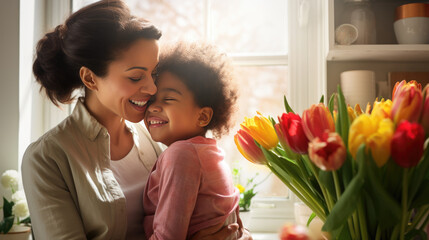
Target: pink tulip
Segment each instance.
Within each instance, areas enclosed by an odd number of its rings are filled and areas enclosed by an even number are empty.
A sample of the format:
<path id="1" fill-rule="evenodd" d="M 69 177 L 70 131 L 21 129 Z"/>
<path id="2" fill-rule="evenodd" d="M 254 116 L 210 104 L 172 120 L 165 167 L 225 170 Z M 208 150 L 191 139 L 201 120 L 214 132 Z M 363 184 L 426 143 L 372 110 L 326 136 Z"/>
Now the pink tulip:
<path id="1" fill-rule="evenodd" d="M 309 141 L 305 134 L 303 129 L 301 117 L 298 115 L 291 112 L 289 113 L 283 113 L 281 117 L 278 116 L 279 122 L 276 126 L 279 137 L 281 144 L 285 143 L 295 152 L 301 154 L 308 154 L 308 145 Z"/>
<path id="2" fill-rule="evenodd" d="M 429 84 L 427 84 L 424 89 L 423 91 L 424 99 L 423 107 L 420 119 L 420 122 L 424 129 L 426 133 L 426 135 L 429 135 Z"/>
<path id="3" fill-rule="evenodd" d="M 312 140 L 309 144 L 309 155 L 312 162 L 321 169 L 330 171 L 332 170 L 336 170 L 341 167 L 344 162 L 346 158 L 346 149 L 341 137 L 338 133 L 334 132 L 325 132 L 321 138 L 318 137 Z"/>
<path id="4" fill-rule="evenodd" d="M 397 128 L 395 132 L 391 141 L 391 155 L 394 161 L 401 167 L 406 168 L 412 167 L 417 165 L 422 157 L 424 148 L 424 141 L 425 139 L 423 127 L 417 123 L 411 123 L 405 120 L 400 123 Z"/>
<path id="5" fill-rule="evenodd" d="M 411 122 L 417 122 L 419 119 L 422 107 L 422 93 L 418 86 L 414 84 L 409 84 L 402 87 L 401 89 L 397 91 L 392 105 L 391 116 L 392 120 L 397 124 L 403 120 L 407 120 Z"/>
<path id="6" fill-rule="evenodd" d="M 421 84 L 414 80 L 412 80 L 407 83 L 406 80 L 401 80 L 403 81 L 397 82 L 395 84 L 392 93 L 392 102 L 397 94 L 398 96 L 398 93 L 404 86 L 413 84 L 418 88 L 421 90 L 422 88 Z"/>
<path id="7" fill-rule="evenodd" d="M 325 131 L 330 132 L 335 132 L 335 126 L 333 118 L 329 111 L 323 103 L 318 103 L 320 104 L 315 104 L 310 107 L 310 109 L 305 110 L 303 113 L 302 123 L 304 131 L 308 139 L 312 140 L 317 137 L 322 138 Z"/>
<path id="8" fill-rule="evenodd" d="M 265 164 L 266 160 L 263 154 L 261 149 L 256 145 L 253 138 L 245 130 L 241 129 L 239 129 L 235 135 L 234 138 L 235 143 L 238 149 L 243 156 L 249 161 L 253 163 L 261 164 Z"/>

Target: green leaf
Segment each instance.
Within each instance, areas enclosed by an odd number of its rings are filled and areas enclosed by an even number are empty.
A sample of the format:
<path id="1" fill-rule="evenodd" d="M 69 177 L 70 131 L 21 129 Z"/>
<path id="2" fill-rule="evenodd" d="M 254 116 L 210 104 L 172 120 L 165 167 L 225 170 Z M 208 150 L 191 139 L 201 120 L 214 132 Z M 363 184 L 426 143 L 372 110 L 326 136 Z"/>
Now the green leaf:
<path id="1" fill-rule="evenodd" d="M 365 146 L 363 143 L 359 148 L 357 154 L 357 160 L 359 164 L 359 170 L 358 174 L 354 177 L 334 206 L 332 210 L 327 218 L 322 230 L 330 232 L 340 228 L 347 220 L 350 215 L 354 212 L 361 197 L 362 189 L 364 185 L 365 181 L 365 171 L 366 171 L 364 162 L 365 154 Z"/>
<path id="2" fill-rule="evenodd" d="M 335 186 L 332 174 L 332 172 L 328 171 L 319 171 L 319 179 L 321 183 L 328 191 L 334 201 L 336 201 L 336 197 Z"/>
<path id="3" fill-rule="evenodd" d="M 4 196 L 3 199 L 3 217 L 6 218 L 12 216 L 12 208 L 14 204 L 12 201 L 10 203 Z"/>
<path id="4" fill-rule="evenodd" d="M 31 219 L 29 215 L 28 217 L 27 217 L 24 219 L 20 221 L 20 223 L 27 224 L 31 224 Z"/>
<path id="5" fill-rule="evenodd" d="M 337 90 L 338 88 L 338 117 L 336 121 L 340 123 L 339 135 L 340 134 L 347 149 L 348 143 L 348 136 L 350 124 L 350 122 L 347 109 L 347 105 L 345 101 L 345 99 L 340 86 L 338 85 Z"/>
<path id="6" fill-rule="evenodd" d="M 287 100 L 286 96 L 284 96 L 284 103 L 285 109 L 287 113 L 291 112 L 294 113 L 294 112 L 290 106 Z"/>
<path id="7" fill-rule="evenodd" d="M 329 111 L 330 111 L 332 115 L 333 117 L 333 111 L 335 107 L 335 103 L 336 95 L 338 94 L 334 93 L 333 93 L 330 98 L 328 104 Z"/>
<path id="8" fill-rule="evenodd" d="M 0 221 L 0 233 L 4 233 L 4 234 L 8 233 L 11 228 L 12 228 L 14 221 L 14 216 L 10 216 L 8 217 L 7 217 Z"/>
<path id="9" fill-rule="evenodd" d="M 412 207 L 410 208 L 417 208 L 427 204 L 429 204 L 429 180 L 425 179 L 422 183 L 410 206 Z"/>
<path id="10" fill-rule="evenodd" d="M 316 216 L 317 215 L 313 212 L 310 216 L 307 222 L 306 226 L 309 227 L 309 226 L 312 221 Z"/>
<path id="11" fill-rule="evenodd" d="M 381 228 L 389 227 L 393 226 L 400 222 L 401 216 L 401 207 L 398 202 L 394 199 L 384 187 L 375 173 L 377 169 L 374 161 L 370 155 L 365 159 L 364 159 L 366 163 L 364 164 L 368 166 L 368 180 L 366 187 L 373 201 L 375 208 L 380 224 Z"/>
<path id="12" fill-rule="evenodd" d="M 425 190 L 424 188 L 428 188 L 429 188 L 427 184 L 426 187 L 424 187 L 425 183 L 423 182 L 425 175 L 428 171 L 429 167 L 429 147 L 427 147 L 424 155 L 422 158 L 422 160 L 419 165 L 417 165 L 413 174 L 410 180 L 411 185 L 410 183 L 408 199 L 410 199 L 410 204 L 413 200 L 415 196 L 415 195 L 419 193 L 419 191 Z M 423 185 L 423 189 L 422 188 Z"/>
<path id="13" fill-rule="evenodd" d="M 319 101 L 319 103 L 324 103 L 324 95 L 322 95 Z"/>

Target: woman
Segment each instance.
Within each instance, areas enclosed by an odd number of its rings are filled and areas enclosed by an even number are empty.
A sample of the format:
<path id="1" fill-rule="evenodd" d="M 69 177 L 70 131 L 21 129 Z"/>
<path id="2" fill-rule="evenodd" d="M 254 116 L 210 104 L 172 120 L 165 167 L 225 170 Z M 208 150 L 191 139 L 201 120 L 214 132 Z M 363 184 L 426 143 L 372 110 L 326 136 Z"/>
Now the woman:
<path id="1" fill-rule="evenodd" d="M 150 140 L 144 128 L 138 123 L 143 119 L 147 101 L 157 90 L 151 74 L 158 62 L 158 40 L 162 33 L 147 21 L 133 17 L 122 1 L 100 1 L 81 9 L 73 14 L 52 32 L 48 33 L 39 41 L 33 68 L 34 75 L 53 104 L 70 103 L 73 99 L 72 94 L 74 90 L 84 89 L 86 96 L 79 98 L 72 114 L 61 123 L 29 146 L 23 158 L 22 168 L 23 182 L 33 223 L 35 239 L 144 239 L 142 224 L 142 194 L 150 171 L 161 150 Z M 237 226 L 233 225 L 212 235 L 209 239 L 221 239 L 236 231 Z"/>

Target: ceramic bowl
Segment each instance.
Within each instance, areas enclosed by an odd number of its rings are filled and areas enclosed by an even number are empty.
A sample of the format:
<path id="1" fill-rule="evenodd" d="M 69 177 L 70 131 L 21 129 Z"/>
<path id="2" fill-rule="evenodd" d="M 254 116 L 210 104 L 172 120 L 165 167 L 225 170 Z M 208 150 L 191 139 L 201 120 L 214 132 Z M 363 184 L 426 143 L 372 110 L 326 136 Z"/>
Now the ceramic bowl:
<path id="1" fill-rule="evenodd" d="M 394 22 L 394 29 L 397 41 L 400 44 L 429 44 L 429 17 L 411 17 L 407 18 L 400 19 Z"/>

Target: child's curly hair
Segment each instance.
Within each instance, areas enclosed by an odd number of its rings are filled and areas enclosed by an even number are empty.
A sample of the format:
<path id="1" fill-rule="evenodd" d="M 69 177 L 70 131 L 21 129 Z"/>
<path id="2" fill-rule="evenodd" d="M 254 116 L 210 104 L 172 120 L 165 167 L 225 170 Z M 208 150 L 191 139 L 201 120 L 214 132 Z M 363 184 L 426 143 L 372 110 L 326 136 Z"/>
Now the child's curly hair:
<path id="1" fill-rule="evenodd" d="M 201 107 L 211 107 L 213 110 L 213 115 L 210 123 L 206 126 L 206 130 L 211 130 L 216 138 L 228 133 L 232 123 L 232 115 L 235 111 L 236 102 L 238 94 L 233 79 L 234 74 L 231 59 L 219 51 L 215 46 L 205 43 L 189 43 L 181 42 L 167 47 L 163 47 L 160 55 L 159 64 L 156 70 L 156 74 L 158 75 L 164 72 L 169 72 L 177 76 L 188 88 L 193 93 L 195 102 Z"/>

